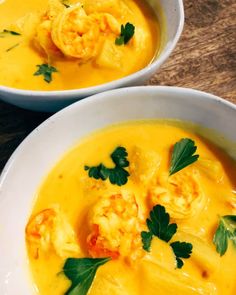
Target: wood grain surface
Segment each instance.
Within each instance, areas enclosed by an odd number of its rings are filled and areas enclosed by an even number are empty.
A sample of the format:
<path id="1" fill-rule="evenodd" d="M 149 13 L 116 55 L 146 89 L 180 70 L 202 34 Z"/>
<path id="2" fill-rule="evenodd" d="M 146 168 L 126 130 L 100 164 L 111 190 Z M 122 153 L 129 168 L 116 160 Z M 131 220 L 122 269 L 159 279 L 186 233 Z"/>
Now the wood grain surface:
<path id="1" fill-rule="evenodd" d="M 236 103 L 236 0 L 184 0 L 185 12 L 185 27 L 181 38 L 175 50 L 167 62 L 161 68 L 150 81 L 150 84 L 157 85 L 172 85 L 193 88 L 209 92 Z"/>
<path id="2" fill-rule="evenodd" d="M 184 0 L 185 12 L 185 27 L 181 38 L 175 50 L 167 62 L 163 65 L 149 82 L 150 85 L 166 85 L 188 87 L 210 92 L 214 94 L 236 103 L 236 0 Z M 50 114 L 33 112 L 20 109 L 2 102 L 0 102 L 0 171 L 14 150 L 25 137 L 39 124 L 47 118 Z"/>

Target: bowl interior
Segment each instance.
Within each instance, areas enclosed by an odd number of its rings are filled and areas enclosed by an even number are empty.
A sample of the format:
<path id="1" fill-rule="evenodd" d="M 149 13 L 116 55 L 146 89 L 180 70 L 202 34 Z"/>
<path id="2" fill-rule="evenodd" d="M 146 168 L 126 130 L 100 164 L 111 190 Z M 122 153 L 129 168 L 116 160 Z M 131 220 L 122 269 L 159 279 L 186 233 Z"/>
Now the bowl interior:
<path id="1" fill-rule="evenodd" d="M 105 126 L 123 121 L 132 120 L 163 118 L 171 118 L 190 121 L 201 125 L 212 130 L 212 135 L 216 130 L 220 134 L 217 139 L 217 143 L 226 149 L 236 159 L 236 136 L 235 132 L 236 120 L 236 106 L 211 95 L 202 92 L 186 89 L 167 87 L 132 87 L 102 93 L 72 105 L 51 117 L 28 136 L 15 152 L 4 169 L 0 179 L 0 251 L 2 255 L 0 267 L 0 294 L 8 295 L 19 294 L 27 295 L 32 294 L 32 285 L 28 276 L 26 252 L 24 240 L 24 229 L 29 216 L 37 189 L 49 171 L 65 152 L 79 141 L 85 135 Z"/>

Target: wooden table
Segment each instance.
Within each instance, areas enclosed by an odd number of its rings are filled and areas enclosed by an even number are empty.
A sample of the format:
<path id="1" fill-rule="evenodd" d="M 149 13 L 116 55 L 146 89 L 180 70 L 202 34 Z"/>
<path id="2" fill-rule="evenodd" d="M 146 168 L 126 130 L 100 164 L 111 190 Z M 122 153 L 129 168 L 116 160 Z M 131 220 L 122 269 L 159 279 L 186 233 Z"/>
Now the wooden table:
<path id="1" fill-rule="evenodd" d="M 168 60 L 149 82 L 152 85 L 171 85 L 194 88 L 213 93 L 226 99 L 236 103 L 236 0 L 185 0 L 185 27 L 181 39 L 172 55 Z M 49 114 L 43 113 L 37 113 L 20 109 L 10 105 L 0 102 L 0 171 L 14 150 L 25 137 L 39 124 L 49 116 Z"/>

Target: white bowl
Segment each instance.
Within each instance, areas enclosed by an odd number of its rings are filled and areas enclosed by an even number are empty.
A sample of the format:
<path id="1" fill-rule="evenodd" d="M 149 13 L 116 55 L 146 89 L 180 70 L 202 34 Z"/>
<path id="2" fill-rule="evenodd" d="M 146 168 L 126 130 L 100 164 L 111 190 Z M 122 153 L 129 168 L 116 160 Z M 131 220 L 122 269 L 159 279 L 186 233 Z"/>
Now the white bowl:
<path id="1" fill-rule="evenodd" d="M 53 91 L 39 91 L 21 90 L 4 86 L 0 86 L 0 99 L 23 108 L 38 111 L 54 112 L 82 98 L 108 90 L 128 86 L 142 85 L 152 76 L 168 57 L 174 49 L 183 29 L 184 19 L 183 0 L 146 0 L 149 2 L 156 12 L 158 17 L 164 25 L 162 29 L 162 49 L 160 55 L 156 57 L 152 63 L 143 69 L 135 73 L 114 81 L 96 86 L 75 90 Z"/>
<path id="2" fill-rule="evenodd" d="M 85 100 L 80 101 L 68 107 L 54 115 L 33 131 L 16 150 L 5 167 L 0 178 L 0 251 L 1 255 L 0 266 L 0 295 L 9 295 L 22 294 L 26 295 L 33 294 L 32 286 L 27 269 L 27 258 L 25 244 L 25 226 L 33 205 L 34 196 L 43 179 L 63 154 L 75 144 L 84 136 L 95 130 L 117 122 L 131 120 L 161 118 L 173 118 L 190 121 L 201 125 L 216 131 L 223 135 L 228 140 L 222 140 L 223 136 L 218 136 L 219 143 L 224 148 L 236 159 L 236 144 L 229 144 L 230 141 L 236 142 L 236 105 L 230 103 L 213 95 L 194 90 L 174 87 L 152 87 L 144 86 L 119 89 L 110 91 L 95 95 Z"/>

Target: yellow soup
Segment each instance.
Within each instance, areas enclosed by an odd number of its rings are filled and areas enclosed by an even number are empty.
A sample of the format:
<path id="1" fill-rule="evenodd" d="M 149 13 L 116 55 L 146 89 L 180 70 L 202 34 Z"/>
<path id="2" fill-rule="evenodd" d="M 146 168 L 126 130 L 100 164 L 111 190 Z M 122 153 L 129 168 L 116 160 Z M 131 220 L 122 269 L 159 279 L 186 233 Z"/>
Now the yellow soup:
<path id="1" fill-rule="evenodd" d="M 231 295 L 236 294 L 236 250 L 233 246 L 236 223 L 235 211 L 236 205 L 236 164 L 227 154 L 194 132 L 169 122 L 151 121 L 125 123 L 110 127 L 93 134 L 82 141 L 64 156 L 48 175 L 39 190 L 32 214 L 26 228 L 26 238 L 30 268 L 39 294 L 44 295 L 86 295 L 105 295 L 182 294 L 208 294 Z M 223 244 L 222 227 L 224 232 L 232 233 L 231 240 L 227 235 L 228 247 Z M 74 262 L 75 268 L 70 269 Z"/>
<path id="2" fill-rule="evenodd" d="M 0 85 L 32 90 L 61 90 L 82 88 L 97 85 L 121 78 L 137 71 L 149 64 L 158 52 L 160 45 L 160 34 L 159 25 L 155 13 L 145 0 L 83 0 L 79 1 L 53 0 L 27 0 L 23 1 L 17 0 L 2 0 L 0 4 Z"/>

